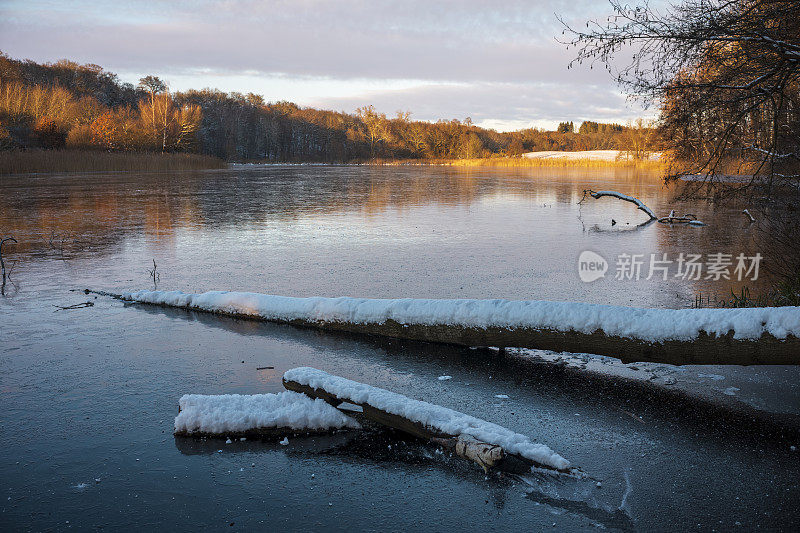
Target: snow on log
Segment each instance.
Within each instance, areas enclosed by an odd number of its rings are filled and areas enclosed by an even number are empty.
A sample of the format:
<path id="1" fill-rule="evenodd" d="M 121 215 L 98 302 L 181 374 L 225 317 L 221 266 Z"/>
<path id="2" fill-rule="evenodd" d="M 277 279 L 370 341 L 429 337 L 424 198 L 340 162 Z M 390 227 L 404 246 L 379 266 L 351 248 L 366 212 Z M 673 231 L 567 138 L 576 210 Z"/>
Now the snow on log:
<path id="1" fill-rule="evenodd" d="M 296 392 L 285 391 L 277 394 L 240 395 L 236 394 L 218 395 L 206 395 L 188 394 L 181 397 L 179 401 L 179 413 L 175 420 L 175 436 L 224 436 L 231 437 L 255 435 L 272 436 L 300 433 L 315 433 L 347 428 L 360 428 L 359 423 L 320 399 L 312 399 Z"/>
<path id="2" fill-rule="evenodd" d="M 286 389 L 301 391 L 311 396 L 334 402 L 346 402 L 362 406 L 364 410 L 364 415 L 386 425 L 424 438 L 435 439 L 455 439 L 456 452 L 461 456 L 478 462 L 485 470 L 494 466 L 502 460 L 506 453 L 529 461 L 535 466 L 567 472 L 571 463 L 545 445 L 533 442 L 527 437 L 503 427 L 451 409 L 406 397 L 400 394 L 337 376 L 309 367 L 301 367 L 287 371 L 282 378 Z"/>
<path id="3" fill-rule="evenodd" d="M 598 191 L 588 190 L 587 193 L 593 198 L 597 199 L 603 197 L 612 197 L 635 204 L 637 208 L 647 214 L 652 219 L 657 219 L 657 218 L 653 211 L 637 198 L 620 193 L 616 191 Z"/>
<path id="4" fill-rule="evenodd" d="M 605 196 L 617 198 L 632 203 L 649 216 L 651 221 L 656 220 L 661 223 L 681 223 L 696 226 L 706 226 L 703 222 L 697 220 L 695 216 L 691 214 L 687 214 L 681 217 L 675 216 L 675 210 L 671 210 L 668 216 L 659 218 L 653 213 L 653 211 L 637 198 L 620 193 L 616 191 L 602 191 L 584 190 L 584 198 L 588 195 L 595 199 L 600 198 Z"/>
<path id="5" fill-rule="evenodd" d="M 239 317 L 249 317 L 306 327 L 471 346 L 522 347 L 607 355 L 627 361 L 649 361 L 677 364 L 800 364 L 800 307 L 699 309 L 653 309 L 581 303 L 547 301 L 399 299 L 327 298 L 321 297 L 299 298 L 240 292 L 213 291 L 200 294 L 144 290 L 119 294 L 122 300 L 210 312 Z"/>
<path id="6" fill-rule="evenodd" d="M 653 342 L 696 339 L 701 333 L 720 336 L 732 334 L 734 339 L 758 339 L 767 332 L 780 340 L 790 335 L 800 336 L 800 307 L 701 309 L 652 309 L 572 302 L 452 299 L 372 299 L 341 297 L 337 298 L 312 297 L 300 298 L 241 292 L 214 291 L 198 294 L 184 293 L 180 291 L 143 291 L 122 293 L 122 299 L 136 302 L 157 304 L 243 316 L 253 316 L 275 321 L 346 322 L 357 324 L 379 324 L 392 321 L 405 325 L 422 324 L 435 326 L 444 325 L 485 328 L 494 327 L 542 329 L 591 333 L 601 329 L 606 335 L 640 339 Z"/>

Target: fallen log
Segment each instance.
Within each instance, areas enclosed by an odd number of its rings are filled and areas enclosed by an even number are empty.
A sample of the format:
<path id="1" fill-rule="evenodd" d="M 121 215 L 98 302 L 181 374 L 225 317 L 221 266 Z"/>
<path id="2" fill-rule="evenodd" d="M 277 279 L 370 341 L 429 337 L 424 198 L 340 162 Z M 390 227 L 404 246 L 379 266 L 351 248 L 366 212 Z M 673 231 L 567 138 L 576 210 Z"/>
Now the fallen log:
<path id="1" fill-rule="evenodd" d="M 648 309 L 581 303 L 537 301 L 320 298 L 296 298 L 250 293 L 213 291 L 201 294 L 190 294 L 177 291 L 140 291 L 121 294 L 99 292 L 125 301 L 209 312 L 234 317 L 251 318 L 303 327 L 477 347 L 514 347 L 606 355 L 628 362 L 646 361 L 671 364 L 753 365 L 758 364 L 800 364 L 800 307 L 724 309 Z"/>
<path id="2" fill-rule="evenodd" d="M 671 210 L 669 216 L 658 218 L 650 208 L 637 198 L 615 191 L 595 191 L 588 189 L 584 191 L 584 197 L 579 203 L 583 202 L 587 195 L 595 199 L 606 197 L 611 197 L 635 204 L 638 209 L 642 211 L 650 217 L 650 221 L 656 220 L 661 223 L 675 223 L 686 224 L 696 226 L 706 226 L 703 222 L 699 221 L 695 215 L 691 214 L 687 214 L 681 217 L 675 215 L 674 209 Z M 612 218 L 612 225 L 617 224 Z"/>
<path id="3" fill-rule="evenodd" d="M 658 221 L 659 223 L 670 224 L 685 224 L 697 226 L 705 226 L 705 224 L 697 219 L 697 218 L 694 214 L 688 213 L 682 216 L 676 216 L 674 210 L 671 210 L 670 214 L 666 217 L 659 218 Z"/>
<path id="4" fill-rule="evenodd" d="M 422 439 L 428 440 L 452 450 L 459 456 L 477 463 L 487 472 L 493 469 L 516 473 L 529 473 L 533 469 L 541 469 L 574 475 L 581 474 L 578 470 L 570 467 L 570 463 L 545 445 L 532 442 L 526 437 L 498 425 L 443 407 L 414 399 L 386 390 L 332 375 L 314 368 L 302 367 L 287 371 L 283 378 L 283 385 L 287 390 L 302 393 L 312 398 L 319 398 L 335 406 L 345 403 L 357 405 L 363 409 L 363 416 L 372 421 Z"/>
<path id="5" fill-rule="evenodd" d="M 632 203 L 637 206 L 638 209 L 642 211 L 650 217 L 650 219 L 657 219 L 657 218 L 653 211 L 637 198 L 614 191 L 601 191 L 585 190 L 583 195 L 587 194 L 596 200 L 603 197 L 612 197 Z"/>

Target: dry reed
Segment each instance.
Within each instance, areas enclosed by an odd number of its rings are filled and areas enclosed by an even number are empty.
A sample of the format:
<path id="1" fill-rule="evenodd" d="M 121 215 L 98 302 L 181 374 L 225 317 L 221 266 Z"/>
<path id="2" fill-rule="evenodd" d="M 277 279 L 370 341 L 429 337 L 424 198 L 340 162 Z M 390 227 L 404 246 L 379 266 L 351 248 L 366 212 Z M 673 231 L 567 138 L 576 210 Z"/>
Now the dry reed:
<path id="1" fill-rule="evenodd" d="M 169 171 L 225 168 L 226 163 L 215 157 L 197 154 L 177 153 L 106 152 L 100 151 L 62 150 L 29 150 L 27 151 L 0 151 L 0 174 L 52 173 L 59 172 L 95 172 L 118 171 Z"/>

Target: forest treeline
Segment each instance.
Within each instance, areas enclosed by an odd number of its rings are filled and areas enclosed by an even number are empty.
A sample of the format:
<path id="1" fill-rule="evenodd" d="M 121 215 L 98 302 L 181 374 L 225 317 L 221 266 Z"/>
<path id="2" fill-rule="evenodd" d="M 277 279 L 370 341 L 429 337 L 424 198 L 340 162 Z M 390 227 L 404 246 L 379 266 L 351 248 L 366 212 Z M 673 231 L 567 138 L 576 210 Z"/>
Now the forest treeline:
<path id="1" fill-rule="evenodd" d="M 627 126 L 584 121 L 576 133 L 573 122 L 562 123 L 554 132 L 534 128 L 511 132 L 500 132 L 475 126 L 469 118 L 429 122 L 412 120 L 409 111 L 388 117 L 371 106 L 360 107 L 354 114 L 301 107 L 291 102 L 267 102 L 258 94 L 225 93 L 213 88 L 171 93 L 165 83 L 153 75 L 142 78 L 137 86 L 121 82 L 117 76 L 92 63 L 84 65 L 66 60 L 44 64 L 11 58 L 0 52 L 0 149 L 92 149 L 112 151 L 181 152 L 202 153 L 230 161 L 306 162 L 342 162 L 374 159 L 467 159 L 518 155 L 529 151 L 620 149 L 643 155 L 654 146 L 654 134 L 641 122 Z"/>

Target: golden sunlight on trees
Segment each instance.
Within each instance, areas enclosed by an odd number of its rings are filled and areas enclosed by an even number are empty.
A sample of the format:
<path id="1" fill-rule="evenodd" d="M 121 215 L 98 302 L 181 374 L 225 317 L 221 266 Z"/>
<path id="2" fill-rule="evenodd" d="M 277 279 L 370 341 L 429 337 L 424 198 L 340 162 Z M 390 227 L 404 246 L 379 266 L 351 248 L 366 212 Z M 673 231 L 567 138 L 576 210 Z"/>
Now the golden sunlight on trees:
<path id="1" fill-rule="evenodd" d="M 511 132 L 500 132 L 475 126 L 470 118 L 432 122 L 412 120 L 410 111 L 400 111 L 390 118 L 370 105 L 361 107 L 353 114 L 305 108 L 289 102 L 266 102 L 262 96 L 254 94 L 228 93 L 211 89 L 171 93 L 166 82 L 153 75 L 141 78 L 137 86 L 118 82 L 116 76 L 95 65 L 82 65 L 66 60 L 51 64 L 14 60 L 0 53 L 0 149 L 56 148 L 91 149 L 111 151 L 198 152 L 230 161 L 294 162 L 342 162 L 375 159 L 468 159 L 513 156 L 532 151 L 555 150 L 625 149 L 627 128 L 621 125 L 584 122 L 576 134 L 572 121 L 562 123 L 561 133 L 532 128 Z"/>
<path id="2" fill-rule="evenodd" d="M 36 147 L 46 149 L 70 148 L 99 149 L 114 151 L 153 151 L 168 152 L 191 151 L 197 148 L 196 134 L 202 119 L 200 108 L 193 104 L 176 105 L 172 96 L 166 90 L 166 86 L 155 77 L 143 78 L 151 92 L 136 102 L 136 112 L 129 104 L 107 107 L 91 96 L 77 97 L 70 89 L 58 86 L 27 85 L 19 81 L 0 79 L 0 148 L 5 149 Z M 65 63 L 59 62 L 59 68 L 65 68 Z"/>
<path id="3" fill-rule="evenodd" d="M 161 152 L 174 151 L 187 151 L 194 147 L 194 135 L 200 126 L 201 114 L 199 107 L 191 104 L 187 104 L 181 107 L 176 105 L 165 82 L 154 76 L 147 76 L 140 79 L 139 87 L 148 93 L 147 98 L 140 100 L 138 105 L 139 119 L 151 141 L 151 148 L 160 147 Z"/>
<path id="4" fill-rule="evenodd" d="M 29 134 L 38 124 L 43 128 L 46 121 L 51 129 L 54 127 L 62 131 L 65 135 L 70 126 L 80 114 L 77 103 L 69 91 L 60 87 L 41 87 L 37 85 L 29 86 L 14 82 L 5 83 L 0 80 L 0 115 L 9 131 L 21 134 Z"/>
<path id="5" fill-rule="evenodd" d="M 565 29 L 571 36 L 570 45 L 578 48 L 575 62 L 600 61 L 610 67 L 611 60 L 622 51 L 633 51 L 632 60 L 617 76 L 619 83 L 631 93 L 661 107 L 659 126 L 665 147 L 677 162 L 671 177 L 676 179 L 685 174 L 703 175 L 707 186 L 719 193 L 727 188 L 715 186 L 716 176 L 733 173 L 753 175 L 755 183 L 767 182 L 769 196 L 778 191 L 795 191 L 800 178 L 800 16 L 800 0 L 685 0 L 665 10 L 657 10 L 644 2 L 631 5 L 611 0 L 613 14 L 604 22 L 588 22 L 586 30 Z"/>
<path id="6" fill-rule="evenodd" d="M 654 133 L 653 127 L 644 123 L 644 119 L 641 118 L 629 123 L 624 132 L 624 144 L 626 147 L 625 151 L 630 159 L 644 160 L 649 158 L 651 152 L 652 140 Z"/>
<path id="7" fill-rule="evenodd" d="M 187 151 L 193 148 L 194 142 L 194 135 L 200 126 L 201 116 L 200 108 L 195 105 L 187 104 L 181 107 L 177 106 L 169 93 L 165 92 L 158 94 L 153 94 L 148 98 L 140 101 L 138 107 L 138 118 L 146 134 L 151 149 L 159 149 L 163 152 Z"/>
<path id="8" fill-rule="evenodd" d="M 767 267 L 785 278 L 794 293 L 800 294 L 800 218 L 797 207 L 800 202 L 800 16 L 800 0 L 686 0 L 657 10 L 645 2 L 631 4 L 610 0 L 613 12 L 604 22 L 588 22 L 585 30 L 564 29 L 572 36 L 569 45 L 577 47 L 576 62 L 602 61 L 608 68 L 621 51 L 633 51 L 631 62 L 617 76 L 618 82 L 631 93 L 661 107 L 659 134 L 672 163 L 668 180 L 678 180 L 688 174 L 694 179 L 682 185 L 688 195 L 695 193 L 701 197 L 731 198 L 762 210 L 762 249 L 797 250 L 794 254 L 783 253 Z M 633 145 L 639 140 L 639 127 L 632 127 L 626 143 Z"/>
<path id="9" fill-rule="evenodd" d="M 362 121 L 365 131 L 365 137 L 369 145 L 371 157 L 375 155 L 375 148 L 376 144 L 387 140 L 388 136 L 387 122 L 386 115 L 381 113 L 376 112 L 373 104 L 356 109 L 356 116 Z"/>

